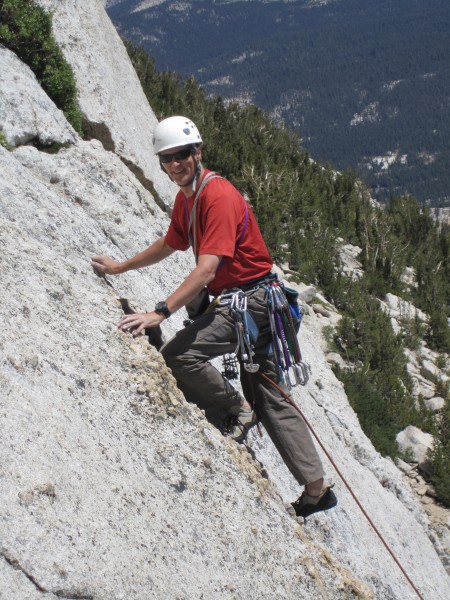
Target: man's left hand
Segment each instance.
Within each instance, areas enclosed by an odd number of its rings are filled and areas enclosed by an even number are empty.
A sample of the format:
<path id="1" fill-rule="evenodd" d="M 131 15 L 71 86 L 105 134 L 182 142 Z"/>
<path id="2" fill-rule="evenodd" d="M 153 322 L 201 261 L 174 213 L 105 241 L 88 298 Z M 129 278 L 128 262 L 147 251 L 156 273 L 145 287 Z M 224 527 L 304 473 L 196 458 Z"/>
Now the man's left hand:
<path id="1" fill-rule="evenodd" d="M 147 328 L 153 328 L 159 326 L 165 318 L 162 314 L 154 312 L 125 315 L 122 317 L 117 326 L 120 330 L 131 332 L 134 338 Z"/>

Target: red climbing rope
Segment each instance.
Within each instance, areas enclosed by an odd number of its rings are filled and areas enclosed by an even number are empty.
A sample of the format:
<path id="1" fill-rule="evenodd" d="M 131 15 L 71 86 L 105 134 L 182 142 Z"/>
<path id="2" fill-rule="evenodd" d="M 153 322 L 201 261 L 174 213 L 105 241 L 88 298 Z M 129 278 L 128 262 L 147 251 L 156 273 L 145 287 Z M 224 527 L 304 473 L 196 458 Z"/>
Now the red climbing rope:
<path id="1" fill-rule="evenodd" d="M 372 528 L 399 568 L 410 585 L 421 600 L 425 600 L 420 593 L 383 537 L 379 530 L 375 525 L 358 499 L 342 473 L 317 435 L 309 422 L 301 410 L 288 394 L 286 394 L 282 388 L 265 374 L 259 371 L 258 374 L 276 388 L 283 396 L 297 411 L 301 416 L 319 445 L 338 474 L 340 478 L 353 498 Z"/>

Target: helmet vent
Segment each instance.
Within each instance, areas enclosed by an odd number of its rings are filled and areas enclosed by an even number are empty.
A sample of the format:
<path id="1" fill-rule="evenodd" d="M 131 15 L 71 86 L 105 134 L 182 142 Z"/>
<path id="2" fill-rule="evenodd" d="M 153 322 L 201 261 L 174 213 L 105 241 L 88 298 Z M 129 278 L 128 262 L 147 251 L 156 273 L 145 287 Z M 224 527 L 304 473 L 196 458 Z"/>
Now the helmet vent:
<path id="1" fill-rule="evenodd" d="M 167 150 L 190 144 L 201 144 L 202 140 L 199 131 L 193 122 L 185 117 L 181 116 L 175 116 L 162 120 L 156 127 L 153 134 L 154 141 L 153 145 L 155 153 L 158 154 L 165 150 Z"/>

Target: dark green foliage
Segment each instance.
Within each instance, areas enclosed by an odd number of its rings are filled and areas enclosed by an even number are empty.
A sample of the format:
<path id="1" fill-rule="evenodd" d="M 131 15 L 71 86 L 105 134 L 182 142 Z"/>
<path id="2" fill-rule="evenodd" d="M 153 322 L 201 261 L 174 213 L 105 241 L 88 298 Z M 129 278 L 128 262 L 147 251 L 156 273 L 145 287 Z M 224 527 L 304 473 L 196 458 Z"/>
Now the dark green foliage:
<path id="1" fill-rule="evenodd" d="M 383 454 L 396 455 L 395 435 L 408 424 L 419 424 L 420 417 L 411 395 L 411 382 L 406 370 L 406 360 L 400 338 L 393 333 L 388 316 L 380 311 L 376 301 L 364 292 L 364 280 L 353 286 L 345 295 L 345 311 L 348 316 L 344 316 L 339 324 L 335 340 L 336 345 L 353 367 L 349 372 L 341 371 L 338 375 L 343 382 L 350 402 L 357 413 L 362 427 L 376 448 Z"/>
<path id="2" fill-rule="evenodd" d="M 433 425 L 423 409 L 416 409 L 411 393 L 411 382 L 406 370 L 402 339 L 394 334 L 388 317 L 380 311 L 377 297 L 382 298 L 387 292 L 398 293 L 410 299 L 431 315 L 430 328 L 425 332 L 434 347 L 444 350 L 446 342 L 450 275 L 448 271 L 449 232 L 438 230 L 432 219 L 413 198 L 393 198 L 385 209 L 372 203 L 367 188 L 350 172 L 338 173 L 331 168 L 313 161 L 301 147 L 298 135 L 274 124 L 263 111 L 252 105 L 227 104 L 219 97 L 208 98 L 192 77 L 184 81 L 175 73 L 157 73 L 154 62 L 144 51 L 127 42 L 127 48 L 150 103 L 159 119 L 176 114 L 184 114 L 196 121 L 205 142 L 203 155 L 206 166 L 222 173 L 248 196 L 272 256 L 278 261 L 287 261 L 303 281 L 318 285 L 343 314 L 334 343 L 353 368 L 350 372 L 337 372 L 345 386 L 350 402 L 357 412 L 364 430 L 381 453 L 396 456 L 395 435 L 408 424 L 416 424 L 430 431 Z M 339 238 L 360 246 L 365 276 L 353 282 L 341 272 L 337 243 Z M 401 279 L 406 265 L 414 267 L 417 273 L 418 287 L 409 288 Z M 410 344 L 417 343 L 417 337 L 424 334 L 418 321 L 412 321 L 410 332 Z"/>
<path id="3" fill-rule="evenodd" d="M 386 219 L 390 229 L 388 239 L 390 246 L 392 269 L 389 280 L 393 288 L 402 292 L 401 273 L 406 265 L 413 265 L 416 270 L 417 287 L 410 290 L 410 295 L 415 305 L 430 315 L 429 329 L 425 336 L 430 347 L 441 352 L 450 352 L 450 331 L 448 325 L 448 318 L 450 314 L 450 231 L 446 228 L 438 229 L 426 209 L 422 208 L 415 199 L 408 197 L 392 198 L 386 210 Z"/>
<path id="4" fill-rule="evenodd" d="M 351 404 L 358 416 L 362 429 L 371 440 L 377 450 L 384 455 L 395 457 L 399 454 L 395 440 L 395 436 L 401 428 L 411 423 L 400 418 L 392 419 L 393 408 L 388 401 L 377 388 L 377 382 L 372 380 L 364 370 L 359 369 L 352 373 L 337 372 L 338 376 L 343 382 Z"/>
<path id="5" fill-rule="evenodd" d="M 424 338 L 425 333 L 426 329 L 425 326 L 420 320 L 417 316 L 413 319 L 409 320 L 405 319 L 402 324 L 402 328 L 403 332 L 402 337 L 404 345 L 412 351 L 416 351 L 420 348 L 421 342 Z"/>
<path id="6" fill-rule="evenodd" d="M 81 135 L 82 131 L 81 115 L 77 103 L 77 93 L 75 80 L 71 67 L 66 61 L 52 34 L 52 23 L 51 16 L 30 0 L 0 0 L 0 42 L 12 51 L 33 70 L 42 87 L 54 102 L 64 113 L 76 131 Z"/>
<path id="7" fill-rule="evenodd" d="M 432 460 L 433 470 L 431 479 L 435 487 L 438 498 L 445 506 L 450 507 L 450 402 L 447 394 L 446 404 L 441 414 L 435 435 L 436 442 L 432 455 Z"/>

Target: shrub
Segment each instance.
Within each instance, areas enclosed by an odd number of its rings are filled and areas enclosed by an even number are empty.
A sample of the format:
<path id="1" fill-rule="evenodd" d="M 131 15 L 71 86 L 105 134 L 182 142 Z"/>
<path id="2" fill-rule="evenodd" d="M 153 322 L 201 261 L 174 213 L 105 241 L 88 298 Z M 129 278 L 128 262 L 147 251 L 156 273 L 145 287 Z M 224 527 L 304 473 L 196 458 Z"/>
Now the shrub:
<path id="1" fill-rule="evenodd" d="M 400 429 L 398 421 L 394 423 L 392 408 L 383 396 L 375 382 L 370 380 L 367 374 L 360 369 L 353 372 L 341 373 L 339 377 L 344 383 L 345 389 L 350 402 L 357 414 L 363 430 L 371 440 L 374 446 L 381 454 L 393 457 L 398 456 L 398 448 L 395 439 L 396 434 Z M 405 424 L 409 424 L 407 419 Z"/>
<path id="2" fill-rule="evenodd" d="M 77 92 L 75 78 L 71 67 L 65 59 L 53 36 L 51 15 L 47 13 L 40 7 L 30 0 L 0 0 L 0 43 L 16 53 L 18 57 L 32 69 L 45 92 L 64 113 L 67 119 L 78 133 L 82 136 L 82 116 L 77 104 Z"/>

